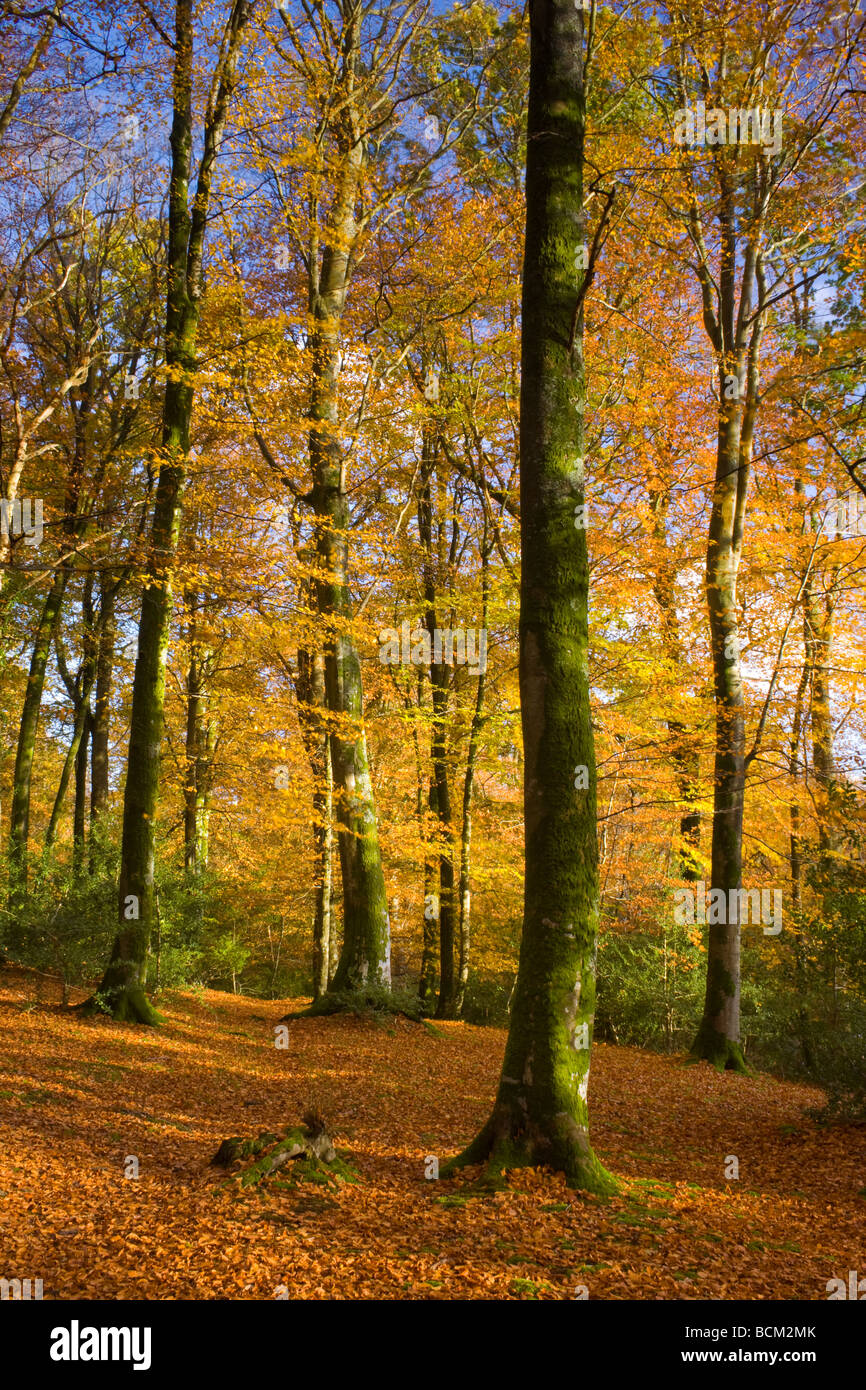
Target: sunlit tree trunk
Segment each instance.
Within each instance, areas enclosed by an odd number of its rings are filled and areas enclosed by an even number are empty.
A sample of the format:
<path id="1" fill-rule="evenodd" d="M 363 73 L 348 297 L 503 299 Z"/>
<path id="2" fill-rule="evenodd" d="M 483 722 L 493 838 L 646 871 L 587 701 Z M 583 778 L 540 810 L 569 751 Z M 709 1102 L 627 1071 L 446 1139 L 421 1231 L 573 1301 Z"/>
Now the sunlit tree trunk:
<path id="1" fill-rule="evenodd" d="M 109 787 L 110 710 L 113 678 L 115 646 L 117 635 L 115 608 L 115 592 L 104 576 L 100 583 L 100 627 L 91 737 L 91 794 L 90 815 L 92 824 L 103 814 L 108 804 Z"/>
<path id="2" fill-rule="evenodd" d="M 340 162 L 321 262 L 311 267 L 310 300 L 312 368 L 309 447 L 318 567 L 316 585 L 318 609 L 326 621 L 325 686 L 331 720 L 330 743 L 336 824 L 343 892 L 343 944 L 332 985 L 333 991 L 362 990 L 368 986 L 390 986 L 390 927 L 364 721 L 361 669 L 353 634 L 349 579 L 349 547 L 350 517 L 340 438 L 339 389 L 341 325 L 351 276 L 350 260 L 356 239 L 355 207 L 364 165 L 364 145 L 357 114 L 347 96 L 340 147 Z M 355 7 L 346 23 L 344 51 L 347 70 L 353 72 L 360 59 L 361 6 Z"/>
<path id="3" fill-rule="evenodd" d="M 317 1000 L 327 993 L 331 970 L 332 942 L 332 857 L 333 783 L 330 746 L 327 730 L 327 708 L 325 686 L 325 666 L 323 653 L 298 649 L 296 689 L 300 727 L 313 775 L 313 834 L 315 893 L 313 932 L 313 999 Z"/>
<path id="4" fill-rule="evenodd" d="M 13 894 L 25 889 L 27 881 L 27 851 L 29 832 L 31 783 L 42 697 L 54 633 L 61 609 L 70 571 L 62 564 L 56 571 L 39 616 L 31 657 L 19 729 L 12 789 L 9 844 L 10 864 L 10 888 Z"/>
<path id="5" fill-rule="evenodd" d="M 486 686 L 486 667 L 478 672 L 476 695 L 470 727 L 463 786 L 458 895 L 459 921 L 459 947 L 455 1013 L 458 1018 L 463 1012 L 468 982 L 471 945 L 471 907 L 470 876 L 472 833 L 472 811 L 477 757 L 484 720 L 483 710 Z M 482 629 L 486 630 L 489 610 L 489 553 L 486 543 L 486 530 L 482 551 Z"/>
<path id="6" fill-rule="evenodd" d="M 197 601 L 195 594 L 187 594 L 186 601 L 189 613 L 189 635 L 190 651 L 186 683 L 187 717 L 185 760 L 186 768 L 184 789 L 185 869 L 188 879 L 199 880 L 206 871 L 209 857 L 209 838 L 212 768 L 216 738 L 216 727 L 210 711 L 210 682 L 212 654 L 199 638 L 196 621 Z"/>
<path id="7" fill-rule="evenodd" d="M 436 1016 L 443 1019 L 453 1017 L 455 1002 L 455 913 L 452 809 L 448 745 L 450 681 L 449 668 L 444 662 L 435 660 L 435 637 L 438 626 L 437 603 L 437 580 L 446 566 L 442 543 L 443 517 L 435 517 L 431 481 L 435 465 L 435 437 L 431 428 L 425 431 L 424 464 L 419 488 L 418 521 L 423 558 L 424 623 L 429 636 L 431 653 L 430 678 L 432 710 L 431 733 L 431 776 L 429 794 L 429 809 L 436 822 L 436 842 L 437 882 L 435 890 L 425 882 L 425 923 L 435 895 L 439 934 L 439 987 Z"/>
<path id="8" fill-rule="evenodd" d="M 454 1166 L 487 1160 L 492 1168 L 545 1164 L 564 1172 L 570 1185 L 603 1193 L 614 1185 L 590 1147 L 588 1108 L 590 1050 L 595 1004 L 595 970 L 599 899 L 596 828 L 596 774 L 588 672 L 588 567 L 584 504 L 584 417 L 586 393 L 578 252 L 583 242 L 583 192 L 585 97 L 583 65 L 584 15 L 570 0 L 534 0 L 530 10 L 531 47 L 526 186 L 526 235 L 523 276 L 520 429 L 521 517 L 520 690 L 525 757 L 525 897 L 519 965 L 503 1068 L 492 1116 Z"/>
<path id="9" fill-rule="evenodd" d="M 704 309 L 704 323 L 716 357 L 719 393 L 716 464 L 706 556 L 705 589 L 709 619 L 715 702 L 714 787 L 710 887 L 723 893 L 727 905 L 742 885 L 742 842 L 746 774 L 745 725 L 737 593 L 759 392 L 760 347 L 766 311 L 766 288 L 761 248 L 767 194 L 754 182 L 750 226 L 744 245 L 739 242 L 740 201 L 747 194 L 738 184 L 736 167 L 719 160 L 715 166 L 719 193 L 717 212 L 721 241 L 719 285 L 715 288 L 707 258 L 699 212 L 693 204 L 690 226 L 697 254 Z M 708 925 L 707 972 L 703 1014 L 690 1053 L 695 1060 L 706 1060 L 720 1070 L 746 1070 L 740 1042 L 740 924 L 724 912 L 724 921 Z"/>
<path id="10" fill-rule="evenodd" d="M 85 1008 L 101 1007 L 116 1017 L 151 1024 L 159 1020 L 144 991 L 148 950 L 154 916 L 154 842 L 165 691 L 165 668 L 173 600 L 172 575 L 178 538 L 193 405 L 204 243 L 215 159 L 224 132 L 242 34 L 251 12 L 250 0 L 233 0 L 205 115 L 202 153 L 195 196 L 190 205 L 189 187 L 194 130 L 192 115 L 194 21 L 192 0 L 176 0 L 169 204 L 168 271 L 165 347 L 167 373 L 163 411 L 160 468 L 151 526 L 147 575 L 142 600 L 132 698 L 131 725 L 124 799 L 120 877 L 118 888 L 119 927 L 110 960 L 94 999 L 86 1001 Z"/>

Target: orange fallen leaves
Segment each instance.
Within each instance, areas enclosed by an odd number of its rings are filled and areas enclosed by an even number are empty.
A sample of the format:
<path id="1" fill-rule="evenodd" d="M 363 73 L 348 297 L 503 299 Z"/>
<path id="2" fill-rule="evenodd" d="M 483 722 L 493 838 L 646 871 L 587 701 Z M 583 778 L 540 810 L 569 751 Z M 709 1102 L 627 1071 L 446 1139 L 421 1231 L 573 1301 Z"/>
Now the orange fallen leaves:
<path id="1" fill-rule="evenodd" d="M 508 1192 L 470 1197 L 471 1174 L 451 1183 L 424 1180 L 426 1154 L 443 1160 L 469 1138 L 485 1118 L 497 1082 L 503 1031 L 437 1023 L 438 1036 L 398 1018 L 383 1025 L 351 1018 L 294 1021 L 288 1051 L 274 1048 L 274 1025 L 291 1004 L 213 994 L 164 996 L 159 1005 L 170 1021 L 158 1033 L 79 1017 L 47 1005 L 34 1008 L 31 977 L 7 970 L 0 978 L 0 1194 L 0 1276 L 43 1277 L 45 1298 L 274 1299 L 281 1286 L 300 1298 L 571 1299 L 582 1284 L 593 1299 L 825 1299 L 828 1278 L 866 1265 L 863 1183 L 866 1136 L 857 1128 L 822 1130 L 803 1114 L 818 1093 L 771 1079 L 726 1076 L 638 1050 L 600 1046 L 595 1051 L 591 1091 L 594 1147 L 623 1183 L 620 1195 L 606 1203 L 568 1191 L 561 1177 L 537 1169 L 514 1172 Z M 362 1180 L 325 1192 L 220 1192 L 209 1160 L 223 1137 L 296 1123 L 309 1106 L 320 1107 Z M 732 1153 L 740 1160 L 740 1180 L 725 1181 L 723 1164 Z M 139 1179 L 123 1177 L 128 1156 L 139 1158 Z"/>

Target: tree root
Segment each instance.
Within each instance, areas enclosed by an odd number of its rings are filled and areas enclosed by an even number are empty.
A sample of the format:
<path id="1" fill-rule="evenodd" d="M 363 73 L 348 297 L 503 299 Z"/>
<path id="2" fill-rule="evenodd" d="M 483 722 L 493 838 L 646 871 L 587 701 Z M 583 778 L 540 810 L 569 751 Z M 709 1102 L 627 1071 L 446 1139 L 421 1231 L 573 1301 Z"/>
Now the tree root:
<path id="1" fill-rule="evenodd" d="M 507 1111 L 504 1115 L 495 1111 L 487 1123 L 467 1148 L 446 1162 L 440 1171 L 440 1177 L 448 1179 L 464 1168 L 484 1164 L 484 1169 L 479 1182 L 481 1189 L 503 1187 L 508 1171 L 524 1167 L 545 1167 L 564 1174 L 569 1187 L 604 1197 L 618 1191 L 618 1182 L 604 1167 L 586 1142 L 580 1142 L 571 1134 L 567 1125 L 554 1125 L 552 1133 L 533 1132 L 527 1128 L 520 1128 Z"/>
<path id="2" fill-rule="evenodd" d="M 702 1025 L 689 1052 L 689 1062 L 694 1063 L 707 1060 L 718 1072 L 731 1071 L 743 1075 L 750 1075 L 751 1072 L 745 1061 L 740 1044 L 735 1042 L 712 1029 Z"/>
<path id="3" fill-rule="evenodd" d="M 329 991 L 305 1009 L 285 1015 L 278 1021 L 284 1024 L 300 1018 L 328 1017 L 343 1013 L 350 1013 L 360 1017 L 372 1017 L 384 1015 L 402 1016 L 413 1022 L 422 1023 L 426 1021 L 421 1001 L 403 994 L 396 994 L 382 987 L 375 986 L 353 990 Z"/>
<path id="4" fill-rule="evenodd" d="M 147 1026 L 157 1026 L 167 1021 L 151 1004 L 141 986 L 130 986 L 115 992 L 111 1004 L 109 992 L 98 992 L 74 1007 L 73 1011 L 81 1013 L 85 1017 L 108 1017 L 117 1022 L 130 1022 L 143 1024 Z"/>

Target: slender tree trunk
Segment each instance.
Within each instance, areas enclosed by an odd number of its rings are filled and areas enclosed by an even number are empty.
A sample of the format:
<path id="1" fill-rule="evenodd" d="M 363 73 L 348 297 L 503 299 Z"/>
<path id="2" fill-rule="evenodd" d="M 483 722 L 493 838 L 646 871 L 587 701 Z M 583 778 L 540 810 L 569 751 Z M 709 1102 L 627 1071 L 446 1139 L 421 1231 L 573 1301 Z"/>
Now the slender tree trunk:
<path id="1" fill-rule="evenodd" d="M 84 863 L 87 820 L 87 780 L 89 753 L 93 722 L 89 702 L 85 708 L 84 724 L 75 762 L 74 804 L 73 815 L 73 862 L 76 873 L 80 872 Z"/>
<path id="2" fill-rule="evenodd" d="M 209 829 L 213 758 L 215 745 L 215 724 L 209 713 L 210 695 L 210 666 L 212 654 L 198 639 L 196 627 L 197 598 L 193 595 L 187 595 L 190 618 L 189 627 L 190 655 L 187 673 L 187 689 L 186 770 L 184 790 L 185 872 L 190 880 L 200 880 L 207 869 L 209 853 Z"/>
<path id="3" fill-rule="evenodd" d="M 430 682 L 432 707 L 431 742 L 432 774 L 429 795 L 429 810 L 436 819 L 436 840 L 438 867 L 438 888 L 435 895 L 439 930 L 439 990 L 435 1016 L 448 1019 L 454 1015 L 456 982 L 454 969 L 455 923 L 453 831 L 448 754 L 448 723 L 450 688 L 449 668 L 444 662 L 435 660 L 435 635 L 438 627 L 437 606 L 437 571 L 444 568 L 441 542 L 438 548 L 438 566 L 434 557 L 434 527 L 442 537 L 442 519 L 435 525 L 432 499 L 431 478 L 435 464 L 433 430 L 428 428 L 425 434 L 425 464 L 419 489 L 418 515 L 419 531 L 423 553 L 424 617 L 431 648 Z M 425 882 L 425 922 L 432 897 Z"/>
<path id="4" fill-rule="evenodd" d="M 25 889 L 27 881 L 27 850 L 29 831 L 31 781 L 42 695 L 55 627 L 60 613 L 69 576 L 68 566 L 61 565 L 55 572 L 52 584 L 41 610 L 34 641 L 20 723 L 13 780 L 9 845 L 11 890 L 13 894 Z"/>
<path id="5" fill-rule="evenodd" d="M 323 742 L 324 784 L 314 793 L 314 811 L 316 818 L 314 833 L 314 844 L 317 878 L 313 932 L 313 977 L 314 999 L 320 998 L 328 992 L 331 966 L 331 888 L 332 866 L 332 807 L 333 783 L 329 742 L 326 738 Z"/>
<path id="6" fill-rule="evenodd" d="M 45 848 L 50 849 L 55 842 L 63 805 L 71 776 L 74 768 L 76 775 L 76 794 L 74 812 L 73 842 L 76 847 L 76 860 L 80 862 L 80 852 L 83 846 L 85 791 L 83 783 L 86 776 L 86 756 L 87 746 L 84 738 L 89 712 L 89 698 L 94 674 L 92 668 L 84 673 L 80 696 L 75 712 L 72 737 L 66 755 L 51 814 L 45 835 Z M 79 831 L 82 838 L 78 843 L 75 838 Z M 83 747 L 83 758 L 79 756 Z"/>
<path id="7" fill-rule="evenodd" d="M 73 681 L 60 651 L 58 655 L 62 676 L 73 705 L 73 730 L 54 803 L 45 835 L 45 849 L 50 850 L 55 842 L 64 801 L 73 769 L 75 774 L 75 794 L 73 812 L 73 862 L 76 870 L 80 869 L 84 846 L 87 756 L 90 715 L 90 697 L 96 671 L 99 638 L 92 603 L 92 576 L 88 576 L 84 586 L 82 602 L 82 658 L 78 673 Z"/>
<path id="8" fill-rule="evenodd" d="M 327 994 L 331 972 L 333 779 L 326 716 L 325 664 L 323 653 L 298 649 L 296 692 L 301 730 L 314 779 L 313 802 L 313 836 L 315 887 L 315 903 L 313 927 L 313 997 L 316 1001 Z M 305 585 L 304 597 L 308 596 Z"/>
<path id="9" fill-rule="evenodd" d="M 830 661 L 833 633 L 834 601 L 830 591 L 819 601 L 810 579 L 804 587 L 804 637 L 811 673 L 810 723 L 812 738 L 812 762 L 815 775 L 818 822 L 819 851 L 826 868 L 832 846 L 833 837 L 831 828 L 832 796 L 835 773 L 834 740 L 830 699 Z"/>
<path id="10" fill-rule="evenodd" d="M 705 320 L 717 354 L 719 390 L 717 462 L 706 556 L 705 584 L 710 627 L 716 715 L 711 873 L 711 890 L 722 890 L 725 920 L 708 924 L 706 989 L 703 1014 L 690 1054 L 696 1060 L 708 1060 L 717 1070 L 747 1071 L 740 1044 L 740 925 L 728 908 L 742 886 L 742 843 L 746 772 L 745 757 L 745 724 L 737 604 L 737 590 L 758 398 L 760 347 L 766 308 L 766 287 L 757 232 L 741 252 L 743 261 L 739 314 L 735 314 L 738 256 L 734 191 L 720 171 L 721 194 L 719 216 L 722 232 L 720 316 L 717 322 L 705 308 Z M 744 313 L 757 295 L 757 311 Z"/>
<path id="11" fill-rule="evenodd" d="M 814 1061 L 809 1037 L 808 1012 L 804 1004 L 807 982 L 804 955 L 803 924 L 801 912 L 802 856 L 798 781 L 801 773 L 799 750 L 802 734 L 803 706 L 811 675 L 809 658 L 807 654 L 796 695 L 789 753 L 789 769 L 792 786 L 789 807 L 790 829 L 790 860 L 793 945 L 795 972 L 801 1004 L 797 1011 L 801 1050 L 806 1067 L 812 1071 Z"/>
<path id="12" fill-rule="evenodd" d="M 349 545 L 350 517 L 339 431 L 340 330 L 350 279 L 350 256 L 357 236 L 354 212 L 364 159 L 362 135 L 350 130 L 331 212 L 330 237 L 310 286 L 312 372 L 309 445 L 318 566 L 316 589 L 318 610 L 326 620 L 325 681 L 328 708 L 332 718 L 330 738 L 336 820 L 343 892 L 343 945 L 332 985 L 333 991 L 358 990 L 371 986 L 390 986 L 390 927 L 363 713 L 363 695 L 360 664 L 352 633 L 349 582 Z M 360 7 L 347 26 L 347 62 L 353 66 L 359 61 Z"/>
<path id="13" fill-rule="evenodd" d="M 109 792 L 110 709 L 112 693 L 114 658 L 117 633 L 115 609 L 115 591 L 103 575 L 100 582 L 100 628 L 91 736 L 91 794 L 90 813 L 91 823 L 97 821 L 107 808 Z"/>
<path id="14" fill-rule="evenodd" d="M 426 792 L 417 718 L 412 725 L 416 764 L 416 812 L 424 853 L 423 904 L 422 913 L 422 954 L 419 981 L 419 998 L 425 1011 L 431 1014 L 435 1009 L 438 979 L 439 927 L 438 863 L 431 843 L 428 821 L 428 808 L 434 810 L 432 802 L 435 797 L 435 783 L 430 779 Z M 417 709 L 419 714 L 424 710 L 425 674 L 423 666 L 417 667 Z"/>
<path id="15" fill-rule="evenodd" d="M 666 720 L 670 741 L 670 755 L 674 766 L 680 798 L 681 810 L 677 851 L 682 879 L 695 882 L 700 876 L 697 854 L 700 842 L 701 815 L 698 807 L 700 764 L 689 732 L 681 718 L 670 717 Z M 682 669 L 684 659 L 676 603 L 676 570 L 671 560 L 664 523 L 671 493 L 667 490 L 649 493 L 654 521 L 654 535 L 657 547 L 653 591 L 660 612 L 662 646 L 670 670 L 676 673 Z"/>
<path id="16" fill-rule="evenodd" d="M 459 911 L 459 946 L 457 991 L 455 1001 L 455 1013 L 458 1018 L 462 1016 L 468 982 L 471 944 L 471 909 L 470 876 L 472 825 L 472 809 L 477 756 L 484 719 L 483 710 L 486 685 L 486 668 L 479 671 L 473 713 L 470 727 L 463 787 L 458 897 Z M 482 546 L 482 628 L 486 631 L 489 611 L 489 556 L 486 529 Z"/>
<path id="17" fill-rule="evenodd" d="M 742 835 L 745 786 L 745 730 L 736 597 L 741 538 L 738 522 L 737 492 L 739 443 L 739 413 L 733 409 L 720 425 L 718 459 L 706 564 L 706 589 L 710 620 L 716 715 L 714 774 L 714 812 L 711 857 L 711 888 L 723 891 L 725 905 L 732 901 L 731 890 L 739 890 L 742 883 Z M 719 1069 L 745 1070 L 739 1039 L 740 977 L 740 926 L 725 909 L 722 922 L 709 924 L 708 933 L 706 994 L 702 1020 L 691 1050 L 694 1058 L 708 1060 Z"/>
<path id="18" fill-rule="evenodd" d="M 524 915 L 518 974 L 503 1067 L 492 1115 L 476 1139 L 451 1166 L 488 1160 L 491 1168 L 545 1164 L 563 1172 L 571 1186 L 604 1193 L 615 1185 L 589 1146 L 588 1091 L 595 998 L 596 935 L 599 911 L 596 821 L 596 775 L 588 673 L 588 569 L 583 456 L 586 387 L 579 291 L 585 273 L 576 267 L 584 233 L 583 188 L 585 101 L 583 65 L 584 15 L 570 0 L 534 0 L 530 10 L 531 45 L 526 184 L 526 238 L 523 276 L 520 438 L 521 516 L 520 690 L 525 756 L 524 810 L 526 835 Z"/>

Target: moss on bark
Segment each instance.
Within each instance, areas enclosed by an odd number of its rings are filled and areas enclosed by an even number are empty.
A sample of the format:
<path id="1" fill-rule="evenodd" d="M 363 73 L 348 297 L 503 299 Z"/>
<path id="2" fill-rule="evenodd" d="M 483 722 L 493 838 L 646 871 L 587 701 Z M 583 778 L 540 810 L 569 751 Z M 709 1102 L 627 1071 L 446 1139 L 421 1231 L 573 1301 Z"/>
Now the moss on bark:
<path id="1" fill-rule="evenodd" d="M 586 382 L 581 303 L 586 286 L 583 187 L 585 104 L 583 57 L 585 16 L 570 0 L 535 0 L 530 12 L 531 44 L 526 190 L 526 235 L 523 278 L 520 428 L 521 521 L 520 689 L 525 761 L 524 810 L 526 833 L 523 934 L 510 1026 L 498 1092 L 491 1117 L 479 1135 L 445 1170 L 485 1161 L 491 1172 L 524 1165 L 547 1165 L 564 1173 L 571 1186 L 603 1194 L 617 1185 L 593 1153 L 589 1140 L 588 1084 L 595 997 L 595 947 L 599 908 L 596 820 L 596 774 L 588 672 L 588 564 L 584 467 Z"/>

